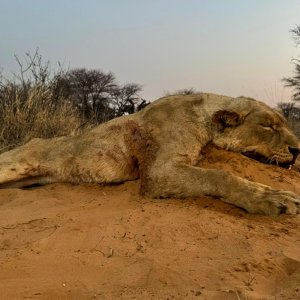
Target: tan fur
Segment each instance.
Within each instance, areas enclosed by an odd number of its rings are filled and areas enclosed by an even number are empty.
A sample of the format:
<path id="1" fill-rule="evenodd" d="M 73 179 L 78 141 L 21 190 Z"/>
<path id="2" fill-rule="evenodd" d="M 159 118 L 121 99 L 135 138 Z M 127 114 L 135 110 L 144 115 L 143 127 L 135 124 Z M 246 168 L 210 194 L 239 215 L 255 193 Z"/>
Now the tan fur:
<path id="1" fill-rule="evenodd" d="M 218 197 L 222 200 L 243 208 L 249 212 L 276 215 L 284 212 L 292 214 L 299 213 L 300 205 L 299 196 L 287 191 L 275 190 L 267 186 L 245 180 L 225 171 L 212 169 L 204 169 L 198 166 L 201 150 L 206 144 L 210 143 L 227 150 L 244 153 L 255 153 L 276 163 L 293 163 L 295 159 L 288 147 L 300 148 L 299 142 L 288 128 L 285 120 L 281 115 L 263 103 L 252 99 L 241 97 L 233 98 L 211 94 L 198 94 L 186 96 L 171 96 L 157 100 L 140 112 L 112 120 L 76 137 L 67 136 L 45 140 L 35 139 L 23 146 L 0 155 L 0 184 L 4 187 L 19 187 L 34 183 L 63 182 L 79 183 L 84 182 L 111 183 L 141 178 L 141 193 L 154 198 L 175 197 L 185 198 L 205 195 Z"/>

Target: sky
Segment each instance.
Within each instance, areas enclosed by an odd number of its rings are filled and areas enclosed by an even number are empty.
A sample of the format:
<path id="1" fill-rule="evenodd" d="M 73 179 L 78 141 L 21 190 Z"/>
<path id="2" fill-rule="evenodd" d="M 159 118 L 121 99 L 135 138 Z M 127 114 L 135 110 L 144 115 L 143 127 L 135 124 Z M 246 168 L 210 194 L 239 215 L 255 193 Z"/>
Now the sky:
<path id="1" fill-rule="evenodd" d="M 289 30 L 300 23 L 300 0 L 105 0 L 0 0 L 0 70 L 5 76 L 17 71 L 14 54 L 22 59 L 27 51 L 34 52 L 37 47 L 45 60 L 49 60 L 54 68 L 58 61 L 63 63 L 68 68 L 79 68 L 100 69 L 106 72 L 113 71 L 119 83 L 137 83 L 144 86 L 140 96 L 148 100 L 153 100 L 162 96 L 166 93 L 185 88 L 191 88 L 203 92 L 211 92 L 235 97 L 241 95 L 253 97 L 271 104 L 288 100 L 291 92 L 283 86 L 281 79 L 292 75 L 293 69 L 290 59 L 298 57 L 300 50 L 296 48 Z"/>

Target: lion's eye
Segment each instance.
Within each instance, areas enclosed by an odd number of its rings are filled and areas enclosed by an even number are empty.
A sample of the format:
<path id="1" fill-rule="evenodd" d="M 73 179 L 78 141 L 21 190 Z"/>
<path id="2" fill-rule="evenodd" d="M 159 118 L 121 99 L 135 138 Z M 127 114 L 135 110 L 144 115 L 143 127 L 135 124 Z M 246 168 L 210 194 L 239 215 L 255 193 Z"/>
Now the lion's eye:
<path id="1" fill-rule="evenodd" d="M 272 125 L 268 125 L 260 124 L 261 127 L 267 130 L 275 130 L 273 126 Z"/>

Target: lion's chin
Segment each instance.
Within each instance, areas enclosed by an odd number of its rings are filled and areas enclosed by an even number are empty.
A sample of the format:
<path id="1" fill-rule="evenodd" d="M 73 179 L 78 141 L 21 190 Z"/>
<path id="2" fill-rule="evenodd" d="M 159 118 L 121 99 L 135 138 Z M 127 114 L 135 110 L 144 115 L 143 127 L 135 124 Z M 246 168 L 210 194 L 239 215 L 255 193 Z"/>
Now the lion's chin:
<path id="1" fill-rule="evenodd" d="M 247 152 L 243 152 L 242 154 L 250 158 L 266 164 L 270 164 L 282 167 L 283 168 L 290 169 L 293 164 L 295 164 L 296 158 L 297 160 L 297 155 L 293 155 L 293 156 L 292 160 L 287 161 L 283 162 L 280 162 L 276 160 L 271 159 L 261 154 L 254 151 L 245 151 Z"/>

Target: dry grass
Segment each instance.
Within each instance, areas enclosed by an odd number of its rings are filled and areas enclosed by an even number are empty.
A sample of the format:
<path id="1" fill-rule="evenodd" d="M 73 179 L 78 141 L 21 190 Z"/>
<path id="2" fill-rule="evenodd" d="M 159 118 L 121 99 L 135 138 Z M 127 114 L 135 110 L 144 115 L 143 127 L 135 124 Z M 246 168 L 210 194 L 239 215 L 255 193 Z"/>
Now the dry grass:
<path id="1" fill-rule="evenodd" d="M 23 87 L 12 84 L 6 86 L 5 90 L 2 94 L 0 105 L 0 152 L 6 151 L 14 147 L 25 143 L 35 137 L 47 138 L 57 136 L 65 135 L 73 133 L 80 127 L 82 121 L 73 106 L 66 101 L 53 101 L 53 96 L 50 89 L 45 85 L 37 85 L 31 88 L 25 89 Z"/>
<path id="2" fill-rule="evenodd" d="M 115 117 L 130 113 L 140 109 L 148 104 L 147 100 L 140 99 L 137 93 L 142 89 L 138 84 L 126 84 L 122 86 L 117 84 L 113 73 L 105 73 L 100 70 L 88 70 L 84 68 L 71 70 L 65 70 L 62 63 L 58 63 L 58 69 L 50 67 L 50 61 L 44 61 L 37 48 L 33 55 L 28 51 L 22 59 L 14 55 L 20 71 L 6 78 L 0 72 L 0 153 L 23 144 L 36 137 L 47 138 L 77 133 L 82 128 L 89 128 Z"/>

